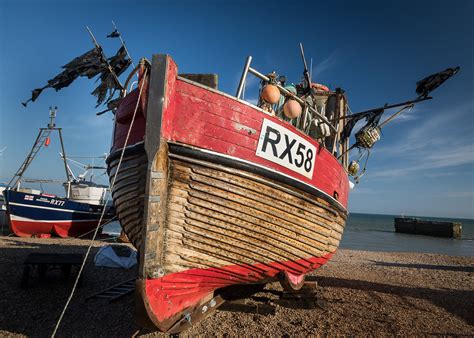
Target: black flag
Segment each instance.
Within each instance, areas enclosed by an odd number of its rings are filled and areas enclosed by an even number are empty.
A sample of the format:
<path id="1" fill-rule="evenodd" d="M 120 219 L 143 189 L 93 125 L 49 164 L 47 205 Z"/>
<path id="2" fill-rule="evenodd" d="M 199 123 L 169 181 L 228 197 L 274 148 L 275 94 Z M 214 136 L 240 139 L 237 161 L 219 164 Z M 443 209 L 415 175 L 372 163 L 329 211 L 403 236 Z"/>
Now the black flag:
<path id="1" fill-rule="evenodd" d="M 103 103 L 108 103 L 112 98 L 117 90 L 121 90 L 122 88 L 121 84 L 116 82 L 116 77 L 120 76 L 129 66 L 131 64 L 131 60 L 127 58 L 127 52 L 123 46 L 117 51 L 116 55 L 108 59 L 108 62 L 114 74 L 109 71 L 105 71 L 101 74 L 100 79 L 100 84 L 91 94 L 97 97 L 97 103 L 96 107 L 100 106 Z M 109 94 L 107 98 L 107 93 Z"/>
<path id="2" fill-rule="evenodd" d="M 25 102 L 22 103 L 25 107 L 29 101 L 35 101 L 44 89 L 52 87 L 57 91 L 68 86 L 76 79 L 80 76 L 86 76 L 91 78 L 101 73 L 108 68 L 102 56 L 102 51 L 98 48 L 94 48 L 80 56 L 75 58 L 67 64 L 62 67 L 65 70 L 47 82 L 48 83 L 45 87 L 33 89 L 31 98 Z"/>
<path id="3" fill-rule="evenodd" d="M 35 89 L 32 91 L 32 95 L 30 99 L 22 103 L 23 106 L 26 107 L 28 102 L 30 101 L 34 102 L 44 89 L 48 88 L 49 86 L 50 85 L 43 86 L 45 87 Z"/>
<path id="4" fill-rule="evenodd" d="M 98 46 L 80 56 L 75 58 L 61 68 L 65 69 L 54 78 L 48 81 L 47 85 L 41 88 L 33 89 L 31 99 L 21 103 L 26 107 L 29 101 L 34 102 L 45 88 L 53 88 L 57 91 L 68 86 L 79 77 L 83 76 L 90 79 L 100 74 L 101 84 L 94 90 L 93 95 L 98 96 L 97 106 L 105 102 L 109 102 L 116 91 L 122 89 L 121 84 L 115 79 L 127 69 L 131 62 L 127 57 L 126 49 L 123 46 L 119 49 L 116 55 L 106 60 L 103 54 L 100 46 Z M 106 101 L 107 91 L 109 91 L 109 96 Z M 115 74 L 111 74 L 111 69 Z"/>
<path id="5" fill-rule="evenodd" d="M 365 118 L 367 122 L 365 126 L 372 125 L 378 125 L 381 117 L 385 109 L 377 109 L 368 112 L 360 113 L 352 115 L 347 119 L 349 119 L 344 128 L 341 134 L 341 142 L 350 136 L 352 130 L 357 122 L 362 119 Z"/>
<path id="6" fill-rule="evenodd" d="M 459 66 L 455 68 L 449 68 L 443 71 L 429 76 L 417 82 L 416 92 L 418 95 L 426 97 L 432 91 L 438 87 L 448 79 L 459 71 L 460 67 Z"/>
<path id="7" fill-rule="evenodd" d="M 120 32 L 116 29 L 108 35 L 107 34 L 107 38 L 116 38 L 120 36 Z"/>

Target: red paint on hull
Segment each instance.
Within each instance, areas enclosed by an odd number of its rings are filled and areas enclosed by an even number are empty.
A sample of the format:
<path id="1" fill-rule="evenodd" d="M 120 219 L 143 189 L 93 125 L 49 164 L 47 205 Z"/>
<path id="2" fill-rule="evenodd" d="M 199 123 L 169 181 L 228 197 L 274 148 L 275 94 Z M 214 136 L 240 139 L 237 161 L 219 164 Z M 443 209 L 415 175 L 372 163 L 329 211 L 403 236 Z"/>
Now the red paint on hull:
<path id="1" fill-rule="evenodd" d="M 337 196 L 338 201 L 347 208 L 348 192 L 348 177 L 341 165 L 329 151 L 322 147 L 313 139 L 292 126 L 276 117 L 271 116 L 231 98 L 218 93 L 212 92 L 178 79 L 175 85 L 176 89 L 174 99 L 176 103 L 176 108 L 163 118 L 168 122 L 169 129 L 163 129 L 163 135 L 172 141 L 194 146 L 247 161 L 279 172 L 315 187 L 332 197 Z M 316 160 L 312 179 L 308 178 L 285 167 L 256 155 L 258 140 L 264 119 L 270 120 L 294 132 L 315 146 L 317 150 Z"/>
<path id="2" fill-rule="evenodd" d="M 218 92 L 214 92 L 177 78 L 177 67 L 170 58 L 166 90 L 166 98 L 163 111 L 161 137 L 169 141 L 176 142 L 240 159 L 281 173 L 305 183 L 320 190 L 339 201 L 343 207 L 347 208 L 349 188 L 349 182 L 347 174 L 335 157 L 326 149 L 320 146 L 318 142 L 286 122 L 278 118 L 264 113 L 258 109 Z M 309 178 L 278 164 L 256 155 L 258 140 L 264 119 L 270 120 L 290 130 L 315 146 L 317 150 L 313 176 Z M 144 115 L 139 108 L 130 136 L 129 145 L 143 141 L 146 123 Z M 114 143 L 112 152 L 123 147 L 126 135 L 129 128 L 129 122 L 115 124 Z M 132 114 L 136 105 L 137 95 L 130 95 L 125 98 L 126 102 L 120 113 L 123 116 Z"/>
<path id="3" fill-rule="evenodd" d="M 145 282 L 145 291 L 149 306 L 150 316 L 155 318 L 159 322 L 163 322 L 179 314 L 186 309 L 194 307 L 210 295 L 217 289 L 236 284 L 245 284 L 258 283 L 263 281 L 274 280 L 281 269 L 282 264 L 289 267 L 301 276 L 319 267 L 324 264 L 331 258 L 334 252 L 322 257 L 315 257 L 302 260 L 286 262 L 273 262 L 265 264 L 224 266 L 220 268 L 198 269 L 192 269 L 180 272 L 169 274 L 161 278 L 155 279 L 147 279 Z M 311 263 L 308 268 L 302 270 L 302 266 Z"/>
<path id="4" fill-rule="evenodd" d="M 57 223 L 51 222 L 31 221 L 17 220 L 10 220 L 10 227 L 12 232 L 19 237 L 26 237 L 39 236 L 45 234 L 55 235 L 63 238 L 80 236 L 95 229 L 97 225 L 97 220 L 82 222 L 75 222 L 73 221 Z M 101 229 L 99 229 L 99 234 L 101 233 Z"/>

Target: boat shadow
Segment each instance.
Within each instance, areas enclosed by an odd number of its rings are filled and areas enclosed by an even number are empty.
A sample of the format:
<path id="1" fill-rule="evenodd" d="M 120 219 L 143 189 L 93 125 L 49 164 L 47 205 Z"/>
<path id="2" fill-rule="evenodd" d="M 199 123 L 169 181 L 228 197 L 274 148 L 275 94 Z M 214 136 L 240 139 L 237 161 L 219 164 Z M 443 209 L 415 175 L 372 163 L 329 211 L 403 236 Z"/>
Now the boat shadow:
<path id="1" fill-rule="evenodd" d="M 0 237 L 0 287 L 2 294 L 0 301 L 0 335 L 51 336 L 55 326 L 70 294 L 79 268 L 73 266 L 71 275 L 65 279 L 61 270 L 52 269 L 47 271 L 44 277 L 40 278 L 38 271 L 34 270 L 26 289 L 21 287 L 24 263 L 30 253 L 76 253 L 85 254 L 89 244 L 89 240 L 47 239 L 28 239 L 13 237 Z M 101 336 L 105 332 L 112 336 L 131 336 L 138 330 L 135 326 L 134 312 L 129 310 L 134 308 L 134 301 L 132 296 L 126 296 L 119 302 L 109 304 L 105 300 L 86 301 L 86 297 L 107 287 L 137 275 L 137 268 L 132 268 L 127 270 L 98 267 L 94 266 L 94 256 L 100 247 L 94 246 L 91 251 L 84 269 L 81 285 L 77 288 L 58 330 L 58 336 Z"/>
<path id="2" fill-rule="evenodd" d="M 274 315 L 278 306 L 294 309 L 326 309 L 326 304 L 319 289 L 314 287 L 303 287 L 302 292 L 293 293 L 289 293 L 282 291 L 269 288 L 261 284 L 254 285 L 237 285 L 223 289 L 220 293 L 222 297 L 227 301 L 218 308 L 222 311 L 259 314 L 262 315 Z"/>
<path id="3" fill-rule="evenodd" d="M 398 267 L 403 268 L 426 269 L 436 270 L 451 271 L 462 272 L 473 273 L 474 271 L 474 266 L 458 266 L 440 265 L 422 264 L 400 263 L 395 263 L 375 261 L 371 261 L 377 266 L 384 267 Z"/>
<path id="4" fill-rule="evenodd" d="M 330 277 L 317 277 L 320 286 L 324 288 L 344 288 L 353 290 L 357 290 L 369 292 L 378 292 L 393 295 L 404 299 L 409 297 L 426 300 L 438 307 L 442 308 L 463 320 L 470 325 L 474 325 L 474 318 L 471 313 L 474 313 L 474 292 L 471 290 L 434 289 L 430 288 L 403 286 L 358 280 Z"/>
<path id="5" fill-rule="evenodd" d="M 404 299 L 410 297 L 425 300 L 441 308 L 465 321 L 470 325 L 474 325 L 474 319 L 472 315 L 474 311 L 474 293 L 470 290 L 456 290 L 403 286 L 352 279 L 318 276 L 307 276 L 306 280 L 310 282 L 317 282 L 318 286 L 313 293 L 309 292 L 295 295 L 272 289 L 240 288 L 242 292 L 238 293 L 239 288 L 235 287 L 235 295 L 240 295 L 230 299 L 218 309 L 222 311 L 249 313 L 264 315 L 274 315 L 276 306 L 300 310 L 326 311 L 331 305 L 331 301 L 325 299 L 324 294 L 331 288 L 343 288 L 371 293 L 376 292 L 393 295 Z M 471 272 L 473 269 L 450 266 L 436 266 L 413 264 L 393 264 L 396 266 L 418 268 L 437 268 L 441 270 Z"/>

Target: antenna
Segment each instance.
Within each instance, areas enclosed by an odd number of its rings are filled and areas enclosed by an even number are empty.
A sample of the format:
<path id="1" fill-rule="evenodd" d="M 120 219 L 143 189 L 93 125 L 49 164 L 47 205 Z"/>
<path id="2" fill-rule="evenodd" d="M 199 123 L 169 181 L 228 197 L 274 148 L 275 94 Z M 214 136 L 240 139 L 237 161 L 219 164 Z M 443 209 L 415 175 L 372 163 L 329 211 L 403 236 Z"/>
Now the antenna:
<path id="1" fill-rule="evenodd" d="M 102 48 L 98 43 L 90 28 L 87 25 L 86 27 L 87 31 L 88 31 L 93 42 L 96 48 L 99 50 L 104 62 L 105 62 L 109 71 L 112 75 L 116 83 L 117 84 L 122 88 L 124 88 L 119 79 L 117 75 L 112 68 Z"/>
<path id="2" fill-rule="evenodd" d="M 135 68 L 135 66 L 132 58 L 126 46 L 125 42 L 122 38 L 122 35 L 118 29 L 118 28 L 113 20 L 112 19 L 112 23 L 114 27 L 115 31 L 117 31 L 119 39 L 120 39 L 121 43 L 125 50 L 128 56 L 131 61 L 132 67 Z"/>
<path id="3" fill-rule="evenodd" d="M 55 122 L 56 114 L 57 116 L 57 111 L 58 107 L 56 105 L 53 109 L 50 105 L 49 110 L 50 123 L 48 124 L 48 128 L 51 129 L 55 127 L 56 126 Z"/>
<path id="4" fill-rule="evenodd" d="M 311 87 L 311 77 L 309 73 L 305 57 L 303 47 L 303 45 L 300 41 L 300 50 L 303 63 L 304 67 L 304 73 L 303 71 L 304 77 L 304 79 L 306 83 L 306 91 L 309 92 Z"/>

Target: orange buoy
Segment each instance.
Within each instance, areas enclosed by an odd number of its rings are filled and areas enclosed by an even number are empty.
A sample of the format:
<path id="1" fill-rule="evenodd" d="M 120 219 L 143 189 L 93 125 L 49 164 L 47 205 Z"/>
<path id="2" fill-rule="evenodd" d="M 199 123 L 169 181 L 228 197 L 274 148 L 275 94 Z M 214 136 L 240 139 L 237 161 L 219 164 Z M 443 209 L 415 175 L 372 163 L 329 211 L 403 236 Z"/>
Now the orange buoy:
<path id="1" fill-rule="evenodd" d="M 47 137 L 44 143 L 45 146 L 49 146 L 50 142 L 50 137 Z"/>
<path id="2" fill-rule="evenodd" d="M 324 85 L 316 83 L 311 83 L 311 88 L 314 88 L 315 90 L 326 91 L 326 92 L 330 91 L 328 87 Z"/>
<path id="3" fill-rule="evenodd" d="M 289 99 L 284 105 L 283 109 L 285 116 L 291 119 L 297 118 L 302 112 L 302 108 L 300 104 L 295 100 L 291 99 Z"/>
<path id="4" fill-rule="evenodd" d="M 269 84 L 267 84 L 262 90 L 261 95 L 262 99 L 266 102 L 272 104 L 276 104 L 279 100 L 280 96 L 280 92 L 277 86 Z"/>

